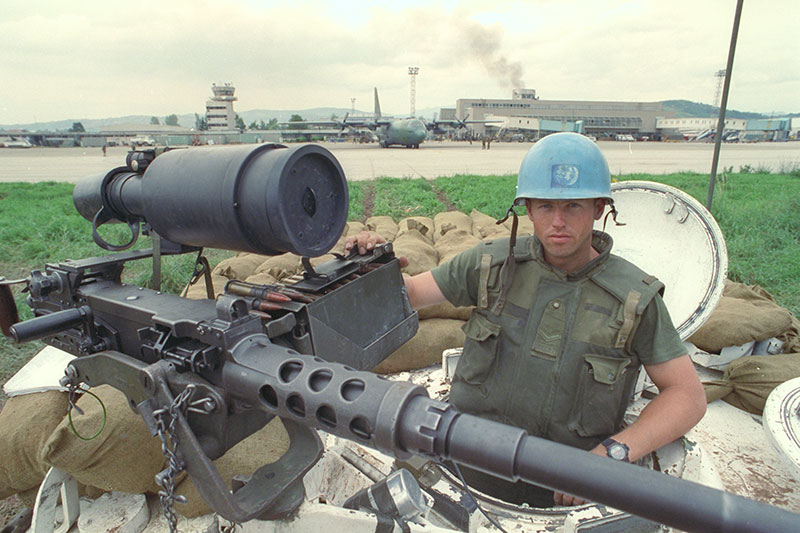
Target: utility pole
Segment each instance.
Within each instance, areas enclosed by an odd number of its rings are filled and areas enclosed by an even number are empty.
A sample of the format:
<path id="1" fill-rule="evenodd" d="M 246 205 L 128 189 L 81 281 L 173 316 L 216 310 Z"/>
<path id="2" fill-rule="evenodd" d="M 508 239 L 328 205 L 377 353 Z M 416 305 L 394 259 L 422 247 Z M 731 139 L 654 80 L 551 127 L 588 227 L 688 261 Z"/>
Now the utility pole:
<path id="1" fill-rule="evenodd" d="M 408 73 L 410 77 L 410 113 L 411 117 L 414 117 L 416 113 L 415 108 L 415 79 L 419 72 L 419 67 L 408 67 Z"/>
<path id="2" fill-rule="evenodd" d="M 715 139 L 714 153 L 712 159 L 712 167 L 710 177 L 706 204 L 706 208 L 711 212 L 711 207 L 715 185 L 722 135 L 724 128 L 726 109 L 735 52 L 739 26 L 743 4 L 743 0 L 737 0 L 737 4 L 734 19 L 725 74 L 717 128 L 717 133 Z"/>

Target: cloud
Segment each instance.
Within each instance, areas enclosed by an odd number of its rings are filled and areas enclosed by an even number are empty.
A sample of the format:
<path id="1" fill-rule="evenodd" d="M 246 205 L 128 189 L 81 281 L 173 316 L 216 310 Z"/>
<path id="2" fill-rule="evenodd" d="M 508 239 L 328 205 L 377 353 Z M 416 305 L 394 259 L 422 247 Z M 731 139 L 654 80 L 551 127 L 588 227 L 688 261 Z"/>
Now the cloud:
<path id="1" fill-rule="evenodd" d="M 357 109 L 372 110 L 372 86 L 378 87 L 385 112 L 403 114 L 409 106 L 408 65 L 421 67 L 416 82 L 416 107 L 453 106 L 458 97 L 508 98 L 513 86 L 533 87 L 543 99 L 627 100 L 644 101 L 681 98 L 710 103 L 715 93 L 714 72 L 725 65 L 734 7 L 731 2 L 645 1 L 475 1 L 408 2 L 358 0 L 343 11 L 337 4 L 318 1 L 283 2 L 254 0 L 105 2 L 101 5 L 90 1 L 22 3 L 0 0 L 0 32 L 4 37 L 0 66 L 5 83 L 0 88 L 0 124 L 67 118 L 95 118 L 118 115 L 202 112 L 212 83 L 230 82 L 237 87 L 237 109 L 291 109 L 320 106 L 350 107 L 350 98 L 357 97 Z M 795 110 L 800 87 L 796 74 L 796 48 L 791 12 L 798 12 L 793 0 L 750 0 L 744 9 L 729 107 L 750 111 Z"/>

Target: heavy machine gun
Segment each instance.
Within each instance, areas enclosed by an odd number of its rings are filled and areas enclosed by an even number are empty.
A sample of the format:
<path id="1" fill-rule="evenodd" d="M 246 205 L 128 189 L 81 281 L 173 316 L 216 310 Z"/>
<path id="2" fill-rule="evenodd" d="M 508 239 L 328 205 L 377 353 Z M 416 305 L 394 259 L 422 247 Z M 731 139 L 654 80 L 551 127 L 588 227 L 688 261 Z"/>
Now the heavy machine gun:
<path id="1" fill-rule="evenodd" d="M 329 251 L 343 230 L 349 201 L 342 168 L 327 150 L 312 144 L 291 149 L 275 145 L 178 149 L 161 154 L 133 152 L 126 166 L 83 181 L 75 188 L 74 201 L 81 214 L 92 222 L 96 242 L 107 249 L 124 249 L 133 244 L 140 231 L 158 236 L 158 248 L 53 264 L 27 278 L 28 302 L 37 317 L 6 328 L 16 343 L 39 339 L 79 356 L 68 365 L 63 383 L 74 391 L 81 383 L 91 386 L 107 383 L 122 391 L 154 435 L 161 437 L 168 452 L 168 466 L 158 477 L 166 509 L 170 509 L 174 477 L 185 468 L 204 499 L 220 515 L 235 522 L 290 514 L 302 500 L 302 476 L 319 458 L 323 447 L 313 427 L 405 460 L 414 455 L 440 460 L 451 460 L 508 479 L 540 484 L 688 531 L 798 531 L 800 517 L 780 509 L 527 435 L 523 430 L 462 413 L 449 404 L 430 399 L 423 388 L 367 372 L 415 333 L 418 319 L 405 294 L 398 261 L 388 244 L 367 255 L 339 256 L 315 268 L 304 258 L 305 273 L 291 283 L 263 286 L 232 280 L 217 300 L 192 300 L 121 282 L 121 271 L 127 262 L 162 254 L 193 252 L 204 246 L 265 254 L 290 252 L 313 257 Z M 290 450 L 277 462 L 260 468 L 231 492 L 212 461 L 276 416 L 281 418 L 291 439 Z M 108 221 L 126 222 L 132 230 L 131 241 L 120 247 L 101 239 L 96 228 Z"/>

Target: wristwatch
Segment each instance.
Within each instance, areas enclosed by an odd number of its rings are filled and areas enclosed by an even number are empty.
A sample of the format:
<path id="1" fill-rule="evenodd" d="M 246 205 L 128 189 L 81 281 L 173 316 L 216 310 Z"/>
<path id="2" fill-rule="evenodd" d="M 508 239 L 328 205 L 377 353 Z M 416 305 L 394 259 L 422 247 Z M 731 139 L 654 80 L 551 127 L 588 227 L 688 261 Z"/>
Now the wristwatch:
<path id="1" fill-rule="evenodd" d="M 630 463 L 629 452 L 629 447 L 625 444 L 617 441 L 609 437 L 601 443 L 606 449 L 607 456 L 613 459 L 625 462 Z"/>

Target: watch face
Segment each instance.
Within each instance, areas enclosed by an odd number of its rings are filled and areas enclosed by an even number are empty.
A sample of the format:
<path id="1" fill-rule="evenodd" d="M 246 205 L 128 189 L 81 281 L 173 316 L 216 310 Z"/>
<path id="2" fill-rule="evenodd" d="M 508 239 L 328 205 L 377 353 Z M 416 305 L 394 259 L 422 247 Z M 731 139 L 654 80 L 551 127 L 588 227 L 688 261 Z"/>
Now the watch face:
<path id="1" fill-rule="evenodd" d="M 626 455 L 626 451 L 624 447 L 619 443 L 613 443 L 607 449 L 609 457 L 618 460 L 624 460 Z"/>

